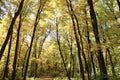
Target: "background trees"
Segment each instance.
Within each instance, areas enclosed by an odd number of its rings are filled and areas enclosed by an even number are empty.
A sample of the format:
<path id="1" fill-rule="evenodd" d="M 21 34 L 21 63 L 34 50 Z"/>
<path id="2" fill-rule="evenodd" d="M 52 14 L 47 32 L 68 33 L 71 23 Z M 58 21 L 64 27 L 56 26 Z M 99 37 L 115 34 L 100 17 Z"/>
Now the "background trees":
<path id="1" fill-rule="evenodd" d="M 34 0 L 36 1 L 30 0 L 15 0 L 13 1 L 1 0 L 0 16 L 1 20 L 0 27 L 0 38 L 1 36 L 0 43 L 0 73 L 3 80 L 6 78 L 14 80 L 20 78 L 26 80 L 26 77 L 40 78 L 44 76 L 59 77 L 63 77 L 67 76 L 69 80 L 73 78 L 81 78 L 84 80 L 88 79 L 89 80 L 100 78 L 102 79 L 113 78 L 119 78 L 118 74 L 120 73 L 119 69 L 120 63 L 119 65 L 120 59 L 119 61 L 120 45 L 119 47 L 120 42 L 119 38 L 120 32 L 119 34 L 120 29 L 119 10 L 119 0 L 97 0 L 99 1 L 93 0 Z"/>

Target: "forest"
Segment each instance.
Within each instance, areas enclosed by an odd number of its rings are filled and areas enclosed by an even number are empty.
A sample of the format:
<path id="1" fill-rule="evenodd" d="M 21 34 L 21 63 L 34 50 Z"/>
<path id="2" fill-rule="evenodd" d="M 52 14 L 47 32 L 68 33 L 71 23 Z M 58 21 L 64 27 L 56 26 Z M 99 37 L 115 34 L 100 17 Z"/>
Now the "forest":
<path id="1" fill-rule="evenodd" d="M 120 80 L 120 0 L 0 0 L 0 80 Z"/>

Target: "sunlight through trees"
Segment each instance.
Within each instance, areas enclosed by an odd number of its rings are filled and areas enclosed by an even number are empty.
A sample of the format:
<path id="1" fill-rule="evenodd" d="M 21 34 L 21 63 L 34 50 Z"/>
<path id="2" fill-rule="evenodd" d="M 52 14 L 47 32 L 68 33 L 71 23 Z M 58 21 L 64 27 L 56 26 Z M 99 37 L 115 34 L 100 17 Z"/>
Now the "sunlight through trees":
<path id="1" fill-rule="evenodd" d="M 120 49 L 120 0 L 1 0 L 0 3 L 0 61 L 0 80 L 40 80 L 71 80 L 119 80 L 120 78 Z"/>

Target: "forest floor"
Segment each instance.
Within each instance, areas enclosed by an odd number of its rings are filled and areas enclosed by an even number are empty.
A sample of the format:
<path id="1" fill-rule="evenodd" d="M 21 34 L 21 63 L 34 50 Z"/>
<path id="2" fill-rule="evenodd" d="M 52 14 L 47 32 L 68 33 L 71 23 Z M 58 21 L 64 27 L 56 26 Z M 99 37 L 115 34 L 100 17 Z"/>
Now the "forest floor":
<path id="1" fill-rule="evenodd" d="M 39 78 L 34 78 L 36 79 L 32 78 L 27 78 L 27 80 L 53 80 L 53 77 L 47 76 L 43 76 Z"/>
<path id="2" fill-rule="evenodd" d="M 43 76 L 39 79 L 42 80 L 53 80 L 53 78 L 49 76 Z"/>

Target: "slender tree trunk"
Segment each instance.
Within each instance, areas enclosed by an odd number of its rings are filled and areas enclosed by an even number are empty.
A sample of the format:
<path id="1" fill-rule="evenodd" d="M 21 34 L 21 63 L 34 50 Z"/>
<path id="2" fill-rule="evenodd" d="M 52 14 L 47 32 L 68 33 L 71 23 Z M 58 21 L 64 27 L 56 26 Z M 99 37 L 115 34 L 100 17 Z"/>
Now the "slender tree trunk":
<path id="1" fill-rule="evenodd" d="M 106 59 L 106 65 L 107 63 L 107 59 L 108 61 L 107 56 L 109 56 L 110 64 L 111 64 L 112 72 L 113 76 L 115 76 L 115 71 L 113 62 L 112 57 L 110 53 L 110 50 L 107 46 L 106 51 L 106 56 L 105 61 Z M 104 30 L 102 26 L 101 27 L 102 34 L 103 40 L 104 45 L 106 43 L 106 39 Z M 100 19 L 99 15 L 97 13 L 98 18 Z M 116 22 L 117 21 L 117 17 L 115 17 Z M 114 14 L 114 13 L 113 12 L 113 14 Z M 118 24 L 118 26 L 119 26 L 119 25 Z"/>
<path id="2" fill-rule="evenodd" d="M 35 61 L 34 66 L 34 78 L 37 77 L 37 68 L 38 70 L 37 65 L 38 65 Z M 35 56 L 34 56 L 36 60 L 37 58 L 37 43 L 38 41 L 36 39 L 35 46 L 35 51 L 34 52 Z"/>
<path id="3" fill-rule="evenodd" d="M 41 11 L 42 11 L 46 1 L 43 3 L 43 5 L 40 5 L 38 11 L 37 10 L 36 20 L 35 20 L 33 32 L 31 41 L 30 45 L 30 49 L 29 50 L 27 59 L 25 69 L 23 80 L 26 80 L 26 78 L 28 67 L 30 57 L 33 43 L 34 38 L 37 26 L 39 22 L 40 18 Z M 40 4 L 42 4 L 41 2 L 43 1 L 40 0 Z"/>
<path id="4" fill-rule="evenodd" d="M 59 38 L 59 33 L 58 35 L 59 30 L 58 29 L 58 24 L 56 19 L 56 28 L 57 40 L 59 51 L 61 58 L 63 62 L 64 67 L 68 78 L 68 80 L 71 80 L 69 73 L 67 69 L 67 67 L 63 56 L 60 43 Z"/>
<path id="5" fill-rule="evenodd" d="M 74 75 L 75 70 L 74 72 L 75 66 L 75 62 L 73 54 L 71 52 L 71 60 L 72 58 L 71 65 L 71 72 L 70 70 L 71 76 L 73 79 Z"/>
<path id="6" fill-rule="evenodd" d="M 17 18 L 21 11 L 23 6 L 24 0 L 22 0 L 20 3 L 18 10 L 15 14 L 15 15 L 12 20 L 8 30 L 6 38 L 1 48 L 0 53 L 0 61 L 1 59 L 5 49 L 10 37 L 11 33 L 13 29 L 13 27 Z"/>
<path id="7" fill-rule="evenodd" d="M 75 35 L 75 39 L 77 44 L 77 51 L 78 51 L 79 69 L 81 74 L 80 74 L 82 76 L 82 80 L 85 80 L 84 69 L 83 67 L 82 59 L 81 59 L 81 47 L 80 47 L 79 39 L 77 34 L 76 24 L 75 24 L 74 15 L 73 14 L 70 14 L 70 16 L 72 20 L 72 23 L 73 23 L 74 35 Z M 73 13 L 72 6 L 71 3 L 69 2 L 70 0 L 68 1 L 68 0 L 65 1 L 67 2 L 68 10 L 71 13 L 72 12 Z M 71 8 L 69 9 L 69 8 Z M 70 9 L 71 9 L 71 10 Z"/>
<path id="8" fill-rule="evenodd" d="M 87 0 L 88 4 L 90 8 L 90 15 L 91 17 L 93 30 L 96 42 L 97 45 L 99 45 L 98 48 L 97 53 L 98 51 L 98 58 L 99 66 L 101 74 L 105 76 L 103 79 L 104 80 L 108 80 L 107 72 L 104 60 L 102 52 L 100 45 L 102 44 L 100 42 L 98 28 L 97 21 L 94 9 L 92 0 Z"/>
<path id="9" fill-rule="evenodd" d="M 79 64 L 79 69 L 81 73 L 82 79 L 85 80 L 84 70 L 82 61 L 81 56 L 81 49 L 79 41 L 78 42 L 79 38 L 78 40 L 76 29 L 74 19 L 72 18 L 73 23 L 74 33 L 77 45 L 78 56 Z"/>
<path id="10" fill-rule="evenodd" d="M 81 45 L 81 49 L 83 57 L 85 63 L 85 67 L 88 74 L 88 80 L 90 80 L 90 76 L 89 72 L 88 65 L 85 54 L 83 44 L 82 36 L 80 32 L 81 32 L 79 28 L 79 25 L 78 20 L 75 14 L 73 14 L 76 21 L 77 26 L 77 30 L 79 35 Z M 72 10 L 73 10 L 73 9 L 72 8 Z"/>
<path id="11" fill-rule="evenodd" d="M 22 66 L 22 77 L 24 77 L 24 71 L 26 60 L 28 54 L 29 48 L 29 46 L 25 53 L 24 59 L 22 60 L 24 60 Z"/>
<path id="12" fill-rule="evenodd" d="M 9 69 L 8 65 L 9 65 L 10 56 L 10 52 L 12 43 L 12 33 L 11 33 L 9 45 L 7 58 L 5 67 L 3 76 L 2 80 L 6 80 L 5 77 L 9 78 L 8 77 Z"/>
<path id="13" fill-rule="evenodd" d="M 83 59 L 84 57 L 85 66 L 88 76 L 88 80 L 92 79 L 90 78 L 90 74 L 87 61 L 86 58 L 84 51 L 82 39 L 81 40 L 82 51 Z"/>
<path id="14" fill-rule="evenodd" d="M 77 17 L 74 12 L 72 8 L 71 11 L 73 12 L 73 15 L 75 19 L 77 27 L 77 31 L 79 35 L 80 42 L 81 46 L 81 50 L 83 58 L 85 63 L 85 67 L 88 75 L 88 80 L 90 80 L 90 76 L 89 72 L 88 65 L 86 58 L 86 56 L 84 50 L 83 42 L 81 32 L 79 26 L 78 20 Z M 71 5 L 71 1 L 69 0 L 70 2 Z M 72 7 L 72 5 L 70 6 Z"/>
<path id="15" fill-rule="evenodd" d="M 30 57 L 32 48 L 32 44 L 34 39 L 35 34 L 37 25 L 37 23 L 35 23 L 34 29 L 31 41 L 30 46 L 30 48 L 28 52 L 28 55 L 25 68 L 24 76 L 23 80 L 26 80 L 26 78 L 28 67 Z"/>
<path id="16" fill-rule="evenodd" d="M 71 76 L 74 77 L 75 70 L 74 72 L 75 66 L 75 62 L 74 57 L 72 52 L 72 48 L 71 51 L 71 53 L 72 63 L 73 61 L 72 66 L 73 68 L 72 69 Z"/>
<path id="17" fill-rule="evenodd" d="M 50 34 L 51 30 L 51 26 L 50 24 L 50 28 L 47 35 L 47 31 L 45 35 L 45 36 L 41 42 L 40 43 L 39 48 L 38 57 L 35 58 L 39 59 L 41 54 L 44 43 L 49 34 Z M 35 71 L 36 76 L 38 76 L 38 72 L 37 71 L 38 67 L 38 63 L 35 64 L 35 69 L 36 73 Z"/>
<path id="18" fill-rule="evenodd" d="M 38 63 L 37 65 L 36 61 L 32 61 L 31 64 L 31 68 L 32 66 L 31 70 L 34 70 L 30 72 L 34 75 L 34 80 L 37 75 L 37 67 Z M 37 59 L 37 48 L 38 38 L 39 38 L 38 36 L 35 40 L 34 49 L 32 56 L 33 58 Z M 34 72 L 34 73 L 33 74 L 33 72 Z"/>
<path id="19" fill-rule="evenodd" d="M 89 31 L 87 18 L 87 13 L 85 9 L 84 14 L 85 12 L 85 17 L 86 29 L 86 36 L 88 44 L 88 55 L 90 55 L 90 61 L 91 59 L 90 64 L 92 64 L 93 71 L 95 76 L 96 76 L 95 64 L 94 63 L 93 56 L 93 52 L 91 50 L 91 42 L 90 35 Z M 89 68 L 89 73 L 90 73 L 90 69 Z M 89 58 L 89 57 L 88 56 L 88 58 Z M 92 74 L 90 74 L 90 75 L 91 75 Z"/>
<path id="20" fill-rule="evenodd" d="M 20 13 L 19 20 L 19 24 L 17 32 L 17 37 L 16 41 L 15 52 L 13 65 L 13 69 L 12 76 L 12 80 L 15 80 L 16 75 L 16 71 L 17 61 L 18 56 L 19 44 L 19 39 L 21 26 L 22 21 L 21 18 L 22 17 Z"/>
<path id="21" fill-rule="evenodd" d="M 19 57 L 20 59 L 20 56 L 23 45 L 25 38 L 23 37 L 20 42 L 21 42 L 19 48 L 19 53 L 18 51 Z"/>
<path id="22" fill-rule="evenodd" d="M 93 54 L 91 52 L 90 55 L 92 66 L 94 74 L 94 76 L 96 76 L 96 72 L 95 65 L 93 57 Z"/>

